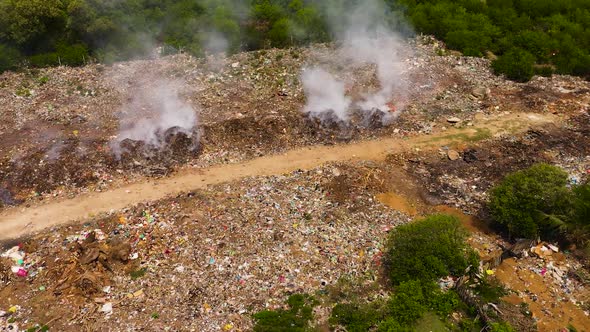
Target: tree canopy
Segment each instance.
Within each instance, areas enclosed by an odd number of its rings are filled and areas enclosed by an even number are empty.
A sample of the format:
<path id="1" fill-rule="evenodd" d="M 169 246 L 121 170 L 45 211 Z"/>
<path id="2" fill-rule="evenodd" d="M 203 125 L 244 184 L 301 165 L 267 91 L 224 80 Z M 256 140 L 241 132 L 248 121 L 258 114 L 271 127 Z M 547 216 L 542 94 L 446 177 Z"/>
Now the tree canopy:
<path id="1" fill-rule="evenodd" d="M 198 56 L 221 50 L 233 52 L 271 47 L 287 47 L 331 40 L 333 35 L 340 27 L 334 27 L 345 6 L 351 3 L 362 3 L 361 0 L 350 0 L 345 2 L 309 0 L 124 0 L 110 1 L 88 0 L 0 0 L 0 47 L 10 50 L 9 66 L 6 59 L 0 59 L 0 70 L 11 69 L 22 60 L 35 56 L 31 64 L 38 66 L 61 64 L 76 65 L 85 62 L 89 57 L 103 61 L 123 60 L 149 53 L 156 46 L 161 46 L 165 52 L 186 51 Z M 381 0 L 390 6 L 389 18 L 402 17 L 413 23 L 416 31 L 434 35 L 447 43 L 448 47 L 458 50 L 469 56 L 496 55 L 494 71 L 516 81 L 526 81 L 534 74 L 550 75 L 556 73 L 590 77 L 590 2 L 583 0 L 554 1 L 550 0 Z"/>

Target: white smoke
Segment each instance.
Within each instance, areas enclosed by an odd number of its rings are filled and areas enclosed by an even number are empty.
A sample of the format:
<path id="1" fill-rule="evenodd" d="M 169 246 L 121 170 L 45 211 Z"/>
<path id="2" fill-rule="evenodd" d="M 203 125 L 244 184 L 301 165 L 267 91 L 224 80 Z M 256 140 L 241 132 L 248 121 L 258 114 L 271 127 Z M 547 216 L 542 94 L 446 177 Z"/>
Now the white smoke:
<path id="1" fill-rule="evenodd" d="M 204 48 L 206 53 L 213 55 L 219 54 L 226 55 L 229 48 L 229 42 L 223 34 L 216 31 L 212 31 L 204 33 Z"/>
<path id="2" fill-rule="evenodd" d="M 301 78 L 306 96 L 307 96 L 307 102 L 304 111 L 312 116 L 325 120 L 323 116 L 328 116 L 335 115 L 340 121 L 348 121 L 348 112 L 351 102 L 350 98 L 345 96 L 345 86 L 343 82 L 337 80 L 333 75 L 321 68 L 314 68 L 303 71 Z"/>
<path id="3" fill-rule="evenodd" d="M 182 86 L 181 82 L 164 79 L 157 79 L 151 82 L 146 83 L 135 90 L 129 102 L 122 107 L 119 132 L 117 136 L 111 143 L 111 148 L 118 158 L 122 153 L 121 142 L 128 139 L 141 142 L 154 149 L 162 149 L 165 145 L 165 133 L 172 129 L 176 133 L 183 133 L 191 137 L 197 125 L 197 115 L 195 109 L 189 104 L 181 99 L 179 95 Z"/>
<path id="4" fill-rule="evenodd" d="M 209 69 L 215 72 L 220 71 L 224 67 L 227 55 L 229 50 L 230 44 L 228 40 L 223 34 L 216 31 L 210 31 L 206 32 L 203 32 L 204 39 L 203 42 L 203 48 L 205 52 L 206 59 L 207 65 Z"/>
<path id="5" fill-rule="evenodd" d="M 378 0 L 368 0 L 349 8 L 341 7 L 336 14 L 330 5 L 323 6 L 332 22 L 331 26 L 339 46 L 334 61 L 347 61 L 347 67 L 350 71 L 365 66 L 374 66 L 379 86 L 377 90 L 365 88 L 361 93 L 362 99 L 351 102 L 341 87 L 345 85 L 353 85 L 354 82 L 340 82 L 332 75 L 324 71 L 323 75 L 310 79 L 304 80 L 302 74 L 302 83 L 308 101 L 303 111 L 323 120 L 326 109 L 318 106 L 328 105 L 346 105 L 347 109 L 338 111 L 339 114 L 348 114 L 352 108 L 367 116 L 372 115 L 376 110 L 384 113 L 383 122 L 396 118 L 404 107 L 406 102 L 409 80 L 405 59 L 412 55 L 410 48 L 399 34 L 391 28 L 391 19 L 393 14 L 389 13 L 383 2 Z"/>

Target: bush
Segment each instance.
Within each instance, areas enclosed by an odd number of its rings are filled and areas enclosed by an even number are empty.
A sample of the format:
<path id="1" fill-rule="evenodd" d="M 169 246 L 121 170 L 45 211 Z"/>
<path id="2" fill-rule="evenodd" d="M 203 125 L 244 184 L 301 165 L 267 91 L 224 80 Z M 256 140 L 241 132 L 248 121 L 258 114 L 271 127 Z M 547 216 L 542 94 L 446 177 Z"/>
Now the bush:
<path id="1" fill-rule="evenodd" d="M 313 316 L 313 307 L 318 303 L 311 297 L 304 294 L 294 294 L 289 297 L 287 301 L 289 308 L 288 310 L 262 311 L 257 313 L 253 316 L 255 323 L 253 331 L 258 332 L 291 331 L 296 332 L 309 331 L 309 323 Z"/>
<path id="2" fill-rule="evenodd" d="M 492 62 L 492 66 L 496 74 L 503 74 L 510 79 L 519 82 L 525 82 L 530 80 L 535 73 L 535 57 L 526 50 L 515 48 L 500 56 Z"/>
<path id="3" fill-rule="evenodd" d="M 348 303 L 344 304 L 338 304 L 333 308 L 330 320 L 330 324 L 344 326 L 348 332 L 362 332 L 367 331 L 377 326 L 386 316 L 385 310 L 381 308 L 379 303 L 362 304 L 354 303 Z"/>
<path id="4" fill-rule="evenodd" d="M 393 294 L 385 304 L 379 301 L 367 303 L 352 302 L 352 303 L 337 304 L 333 309 L 330 321 L 333 327 L 339 325 L 345 327 L 348 332 L 362 332 L 376 329 L 383 332 L 398 331 L 412 331 L 417 322 L 427 311 L 444 318 L 459 307 L 462 303 L 455 291 L 442 292 L 435 282 L 422 282 L 418 280 L 401 282 L 395 289 Z"/>
<path id="5" fill-rule="evenodd" d="M 458 276 L 463 274 L 468 266 L 477 264 L 477 255 L 465 242 L 467 233 L 456 217 L 445 215 L 433 215 L 424 219 L 400 226 L 393 230 L 388 240 L 386 252 L 386 261 L 389 277 L 394 284 L 417 279 L 425 282 L 429 282 L 448 275 Z"/>
<path id="6" fill-rule="evenodd" d="M 87 46 L 82 44 L 68 45 L 63 43 L 56 46 L 56 52 L 60 60 L 62 65 L 79 66 L 85 64 L 89 57 L 88 50 Z"/>
<path id="7" fill-rule="evenodd" d="M 40 67 L 55 66 L 59 65 L 59 56 L 54 51 L 53 53 L 49 53 L 37 54 L 32 56 L 28 59 L 31 65 L 35 67 Z"/>
<path id="8" fill-rule="evenodd" d="M 494 323 L 490 324 L 490 331 L 493 332 L 516 332 L 516 331 L 509 323 L 505 322 L 500 322 L 498 323 Z"/>
<path id="9" fill-rule="evenodd" d="M 566 238 L 571 242 L 582 248 L 590 246 L 590 184 L 583 184 L 573 188 L 573 195 L 571 215 L 568 219 Z"/>
<path id="10" fill-rule="evenodd" d="M 489 204 L 491 215 L 496 222 L 507 227 L 510 237 L 535 238 L 542 234 L 549 235 L 553 229 L 553 221 L 567 213 L 570 195 L 566 186 L 568 177 L 567 173 L 557 167 L 546 164 L 537 164 L 529 168 L 510 174 L 498 185 L 492 189 Z"/>
<path id="11" fill-rule="evenodd" d="M 2 44 L 0 44 L 0 73 L 5 71 L 14 69 L 17 67 L 20 57 L 19 52 L 15 49 Z"/>
<path id="12" fill-rule="evenodd" d="M 408 326 L 416 322 L 428 309 L 426 305 L 426 298 L 423 292 L 421 281 L 408 281 L 406 282 L 402 282 L 397 288 L 389 304 L 390 308 L 391 317 L 402 325 Z"/>
<path id="13" fill-rule="evenodd" d="M 449 290 L 445 292 L 441 291 L 437 286 L 438 285 L 432 284 L 435 288 L 427 298 L 428 305 L 431 310 L 441 317 L 446 317 L 459 307 L 461 303 L 461 300 L 456 292 L 452 290 Z"/>

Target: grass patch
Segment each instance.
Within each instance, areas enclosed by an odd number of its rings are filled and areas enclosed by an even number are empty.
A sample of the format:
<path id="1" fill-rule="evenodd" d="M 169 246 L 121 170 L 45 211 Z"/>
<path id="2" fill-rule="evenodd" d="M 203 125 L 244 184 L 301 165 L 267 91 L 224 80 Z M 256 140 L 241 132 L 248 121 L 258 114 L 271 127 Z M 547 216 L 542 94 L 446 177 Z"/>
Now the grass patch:
<path id="1" fill-rule="evenodd" d="M 415 326 L 415 330 L 418 331 L 444 332 L 450 331 L 445 324 L 435 313 L 431 312 L 427 312 L 418 320 Z"/>

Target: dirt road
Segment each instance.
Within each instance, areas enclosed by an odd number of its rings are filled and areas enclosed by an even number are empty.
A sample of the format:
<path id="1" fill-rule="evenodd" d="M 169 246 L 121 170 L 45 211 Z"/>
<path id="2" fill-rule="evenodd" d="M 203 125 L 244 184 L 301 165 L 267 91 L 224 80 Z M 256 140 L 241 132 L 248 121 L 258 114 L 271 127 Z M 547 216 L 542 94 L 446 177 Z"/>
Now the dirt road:
<path id="1" fill-rule="evenodd" d="M 498 135 L 506 132 L 515 133 L 524 131 L 531 127 L 560 121 L 557 117 L 550 115 L 521 113 L 476 117 L 473 127 L 455 128 L 405 139 L 397 138 L 386 138 L 345 145 L 329 146 L 315 146 L 289 151 L 284 154 L 267 156 L 240 163 L 220 165 L 204 169 L 183 170 L 167 178 L 156 180 L 150 179 L 105 192 L 85 194 L 72 199 L 56 200 L 28 208 L 17 207 L 4 211 L 0 216 L 0 240 L 15 238 L 39 231 L 49 227 L 76 221 L 113 210 L 117 210 L 141 202 L 158 200 L 182 192 L 198 189 L 209 185 L 233 181 L 245 177 L 283 174 L 299 169 L 310 169 L 326 163 L 356 159 L 367 160 L 383 160 L 388 154 L 402 152 L 417 148 L 424 150 L 435 149 L 449 144 L 473 141 Z"/>

